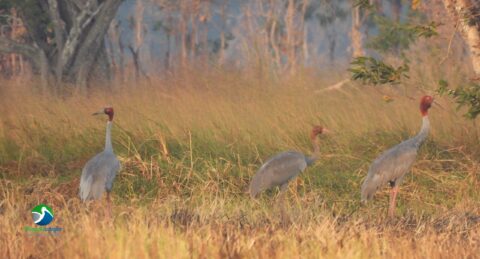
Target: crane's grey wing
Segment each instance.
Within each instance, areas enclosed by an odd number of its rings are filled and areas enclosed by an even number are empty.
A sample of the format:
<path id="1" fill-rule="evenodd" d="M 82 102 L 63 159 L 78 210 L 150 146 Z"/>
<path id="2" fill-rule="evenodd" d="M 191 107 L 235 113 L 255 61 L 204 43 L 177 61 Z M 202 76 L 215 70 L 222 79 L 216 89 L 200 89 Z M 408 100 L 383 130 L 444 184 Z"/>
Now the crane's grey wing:
<path id="1" fill-rule="evenodd" d="M 361 195 L 362 202 L 371 199 L 379 187 L 384 186 L 388 181 L 393 181 L 399 184 L 403 177 L 411 168 L 416 158 L 417 150 L 414 145 L 408 140 L 388 150 L 375 160 L 370 167 L 367 177 L 362 185 Z"/>
<path id="2" fill-rule="evenodd" d="M 100 199 L 103 193 L 106 189 L 110 190 L 111 189 L 116 172 L 119 168 L 119 163 L 114 154 L 110 153 L 101 152 L 90 160 L 87 163 L 83 169 L 80 184 L 80 197 L 83 201 L 91 199 Z"/>
<path id="3" fill-rule="evenodd" d="M 79 195 L 82 201 L 85 201 L 89 199 L 92 199 L 91 192 L 92 194 L 92 188 L 94 184 L 94 178 L 96 178 L 95 173 L 97 166 L 98 161 L 102 153 L 99 153 L 88 161 L 85 165 L 82 171 L 80 182 Z"/>
<path id="4" fill-rule="evenodd" d="M 88 169 L 89 167 L 88 162 L 82 170 L 82 173 L 80 181 L 79 195 L 82 201 L 86 201 L 89 197 L 90 191 L 92 185 L 93 177 L 89 170 Z"/>
<path id="5" fill-rule="evenodd" d="M 106 187 L 107 191 L 111 191 L 111 190 L 113 186 L 113 182 L 117 172 L 119 172 L 121 168 L 120 162 L 118 160 L 114 155 L 112 159 L 111 157 L 112 162 L 112 166 L 113 165 L 107 176 Z"/>
<path id="6" fill-rule="evenodd" d="M 278 154 L 267 160 L 257 172 L 252 179 L 250 186 L 250 193 L 253 198 L 261 191 L 286 183 L 303 171 L 304 171 L 307 166 L 306 159 L 304 155 L 298 152 L 289 151 Z"/>

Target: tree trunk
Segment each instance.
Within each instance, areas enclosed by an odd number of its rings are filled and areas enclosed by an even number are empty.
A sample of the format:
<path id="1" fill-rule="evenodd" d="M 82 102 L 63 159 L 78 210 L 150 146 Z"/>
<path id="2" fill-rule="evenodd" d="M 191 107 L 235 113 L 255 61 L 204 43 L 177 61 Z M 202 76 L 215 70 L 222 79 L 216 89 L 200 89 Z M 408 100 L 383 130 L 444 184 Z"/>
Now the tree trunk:
<path id="1" fill-rule="evenodd" d="M 190 23 L 191 30 L 190 35 L 189 48 L 190 54 L 189 54 L 191 63 L 194 60 L 197 55 L 197 51 L 196 51 L 198 39 L 198 25 L 199 9 L 200 11 L 199 4 L 200 4 L 198 0 L 193 0 L 193 3 L 189 4 L 191 5 L 189 9 Z"/>
<path id="2" fill-rule="evenodd" d="M 330 65 L 332 65 L 333 66 L 335 62 L 335 55 L 336 43 L 336 39 L 337 35 L 335 27 L 333 27 L 329 30 L 331 31 L 327 31 L 328 40 L 329 46 L 328 44 L 329 54 L 329 59 Z"/>
<path id="3" fill-rule="evenodd" d="M 137 0 L 135 11 L 135 44 L 134 46 L 137 51 L 141 48 L 144 42 L 144 13 L 145 7 L 142 0 Z"/>
<path id="4" fill-rule="evenodd" d="M 180 34 L 181 48 L 181 67 L 185 67 L 187 63 L 187 54 L 188 56 L 187 49 L 187 22 L 188 18 L 186 2 L 185 0 L 180 0 L 180 13 L 181 11 L 180 17 L 181 17 L 179 25 Z"/>
<path id="5" fill-rule="evenodd" d="M 226 41 L 225 32 L 227 28 L 227 22 L 226 7 L 228 3 L 227 0 L 223 0 L 220 10 L 221 23 L 220 40 L 220 46 L 219 53 L 218 58 L 219 56 L 218 62 L 221 67 L 224 63 L 225 57 L 225 51 Z"/>
<path id="6" fill-rule="evenodd" d="M 108 40 L 110 44 L 111 55 L 110 59 L 113 70 L 115 77 L 115 79 L 121 82 L 124 82 L 124 48 L 121 36 L 122 33 L 119 21 L 113 20 L 109 28 L 109 33 L 108 31 L 109 38 Z"/>
<path id="7" fill-rule="evenodd" d="M 138 84 L 138 82 L 140 78 L 140 66 L 139 55 L 138 50 L 135 50 L 131 45 L 127 48 L 130 50 L 132 56 L 133 64 L 134 62 L 135 74 L 135 80 Z"/>
<path id="8" fill-rule="evenodd" d="M 360 9 L 360 5 L 352 8 L 352 22 L 351 37 L 351 41 L 352 55 L 354 58 L 357 57 L 364 56 L 365 54 L 363 47 L 362 41 L 362 31 L 361 33 L 362 22 Z"/>
<path id="9" fill-rule="evenodd" d="M 70 76 L 75 82 L 81 86 L 86 86 L 85 82 L 88 82 L 90 76 L 96 67 L 94 65 L 97 60 L 97 54 L 101 53 L 105 48 L 104 38 L 107 32 L 108 28 L 116 13 L 118 8 L 123 0 L 105 0 L 102 4 L 97 7 L 97 11 L 94 12 L 91 19 L 94 19 L 88 30 L 86 27 L 80 36 L 83 40 L 82 43 L 76 46 L 77 54 L 71 58 Z M 79 73 L 80 71 L 84 72 Z"/>
<path id="10" fill-rule="evenodd" d="M 288 59 L 288 63 L 287 65 L 291 74 L 295 72 L 297 58 L 296 53 L 296 36 L 295 38 L 296 29 L 294 25 L 295 7 L 295 0 L 289 0 L 286 9 L 286 14 L 284 20 L 285 24 L 286 40 L 286 50 Z"/>
<path id="11" fill-rule="evenodd" d="M 304 64 L 308 59 L 309 54 L 308 51 L 308 30 L 307 26 L 308 24 L 305 19 L 306 14 L 308 5 L 309 4 L 309 0 L 303 0 L 302 2 L 302 6 L 300 15 L 300 30 L 301 32 L 298 37 L 299 43 L 300 43 L 302 47 L 302 51 L 301 60 L 299 60 L 299 64 Z"/>
<path id="12" fill-rule="evenodd" d="M 400 0 L 393 0 L 391 4 L 392 15 L 392 19 L 396 22 L 400 22 L 402 6 L 402 1 Z"/>
<path id="13" fill-rule="evenodd" d="M 137 84 L 140 79 L 141 73 L 140 74 L 141 68 L 141 55 L 140 51 L 144 43 L 144 13 L 145 7 L 142 1 L 137 1 L 135 10 L 134 29 L 135 37 L 135 41 L 133 46 L 131 45 L 128 47 L 132 55 L 135 71 L 135 80 Z"/>
<path id="14" fill-rule="evenodd" d="M 468 46 L 471 54 L 471 60 L 475 74 L 478 78 L 480 75 L 480 14 L 480 5 L 477 1 L 467 0 L 443 0 L 445 7 L 456 23 L 460 29 L 462 33 L 463 38 Z"/>

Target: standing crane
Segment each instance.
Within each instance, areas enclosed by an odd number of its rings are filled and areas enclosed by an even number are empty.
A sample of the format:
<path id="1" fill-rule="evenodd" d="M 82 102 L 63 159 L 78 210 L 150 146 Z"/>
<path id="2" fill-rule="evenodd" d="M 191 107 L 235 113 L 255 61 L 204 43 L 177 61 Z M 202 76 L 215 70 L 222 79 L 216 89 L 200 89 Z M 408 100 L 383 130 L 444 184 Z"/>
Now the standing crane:
<path id="1" fill-rule="evenodd" d="M 308 157 L 301 153 L 294 151 L 288 151 L 280 153 L 272 157 L 264 163 L 254 176 L 250 184 L 250 188 L 249 189 L 251 197 L 254 198 L 262 191 L 273 187 L 280 186 L 280 194 L 282 197 L 288 186 L 288 182 L 304 171 L 306 167 L 313 164 L 319 158 L 319 145 L 317 136 L 328 131 L 328 130 L 320 126 L 314 126 L 310 136 L 314 149 L 314 153 Z"/>
<path id="2" fill-rule="evenodd" d="M 107 107 L 102 110 L 91 115 L 97 115 L 104 114 L 108 115 L 108 119 L 106 129 L 105 149 L 87 162 L 82 171 L 80 183 L 80 190 L 79 194 L 82 201 L 91 200 L 99 200 L 105 190 L 107 193 L 107 205 L 110 213 L 111 204 L 110 197 L 110 193 L 116 173 L 120 170 L 120 163 L 113 151 L 111 136 L 111 130 L 114 113 L 113 107 Z"/>
<path id="3" fill-rule="evenodd" d="M 416 159 L 418 149 L 427 137 L 430 127 L 430 123 L 428 117 L 428 111 L 433 102 L 433 97 L 429 96 L 422 96 L 420 103 L 420 111 L 423 117 L 422 126 L 420 132 L 414 137 L 402 142 L 386 151 L 375 160 L 370 167 L 366 178 L 362 185 L 361 192 L 361 198 L 362 202 L 372 199 L 377 190 L 388 182 L 392 188 L 390 196 L 390 204 L 388 212 L 389 217 L 393 217 L 396 206 L 395 204 L 399 186 L 407 172 L 409 172 Z"/>

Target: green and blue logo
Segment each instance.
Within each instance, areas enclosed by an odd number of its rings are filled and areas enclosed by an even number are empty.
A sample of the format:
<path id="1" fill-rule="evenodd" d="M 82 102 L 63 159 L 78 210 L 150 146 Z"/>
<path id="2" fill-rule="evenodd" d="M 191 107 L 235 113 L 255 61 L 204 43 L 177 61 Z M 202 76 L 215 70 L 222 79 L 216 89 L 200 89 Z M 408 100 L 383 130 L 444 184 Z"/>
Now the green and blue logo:
<path id="1" fill-rule="evenodd" d="M 49 235 L 58 235 L 63 229 L 59 227 L 44 227 L 49 224 L 53 221 L 54 217 L 52 208 L 44 204 L 40 204 L 35 207 L 31 210 L 33 222 L 40 227 L 35 227 L 25 226 L 24 229 L 29 235 L 38 235 L 42 236 Z"/>
<path id="2" fill-rule="evenodd" d="M 44 204 L 40 204 L 38 205 L 31 210 L 34 223 L 40 226 L 45 226 L 52 222 L 54 218 L 53 210 L 48 206 Z"/>

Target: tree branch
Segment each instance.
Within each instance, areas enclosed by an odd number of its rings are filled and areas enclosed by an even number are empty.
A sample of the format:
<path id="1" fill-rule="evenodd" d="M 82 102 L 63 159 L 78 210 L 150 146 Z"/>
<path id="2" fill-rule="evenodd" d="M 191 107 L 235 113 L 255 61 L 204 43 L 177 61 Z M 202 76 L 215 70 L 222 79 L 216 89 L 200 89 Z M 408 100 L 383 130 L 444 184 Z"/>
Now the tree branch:
<path id="1" fill-rule="evenodd" d="M 73 25 L 70 31 L 63 48 L 60 53 L 59 60 L 55 69 L 56 73 L 57 80 L 60 80 L 63 73 L 63 69 L 70 64 L 73 60 L 74 55 L 80 41 L 81 35 L 85 29 L 95 17 L 104 5 L 104 3 L 100 4 L 95 10 L 91 11 L 91 6 L 94 5 L 95 0 L 91 0 L 86 3 L 83 11 L 73 21 Z"/>
<path id="2" fill-rule="evenodd" d="M 46 41 L 47 37 L 45 33 L 45 29 L 42 23 L 38 22 L 38 20 L 34 18 L 34 11 L 40 11 L 38 12 L 48 11 L 48 9 L 44 9 L 45 5 L 41 4 L 38 10 L 33 8 L 25 8 L 19 10 L 19 14 L 22 21 L 27 30 L 29 36 L 34 43 L 41 49 L 46 53 L 50 53 L 52 49 Z M 39 3 L 43 3 L 43 1 L 39 1 Z"/>
<path id="3" fill-rule="evenodd" d="M 83 75 L 78 74 L 77 76 L 86 76 L 88 77 L 96 58 L 95 56 L 99 48 L 102 46 L 104 37 L 105 36 L 109 26 L 123 0 L 106 0 L 100 4 L 98 9 L 99 11 L 95 17 L 95 19 L 92 23 L 91 28 L 86 32 L 85 37 L 78 49 L 77 57 L 74 61 L 72 68 L 72 72 L 76 73 L 78 71 L 85 70 L 84 73 L 88 73 Z"/>
<path id="4" fill-rule="evenodd" d="M 53 23 L 54 29 L 55 39 L 57 46 L 58 51 L 62 52 L 63 48 L 64 38 L 65 34 L 64 23 L 61 19 L 60 17 L 60 13 L 58 4 L 57 0 L 48 0 L 49 6 L 50 15 Z"/>
<path id="5" fill-rule="evenodd" d="M 45 68 L 48 63 L 46 60 L 45 52 L 39 48 L 32 45 L 17 42 L 7 38 L 0 36 L 0 52 L 5 53 L 13 53 L 22 55 L 29 59 L 32 63 L 33 67 L 41 72 L 42 76 L 46 76 L 48 72 L 48 68 Z"/>
<path id="6" fill-rule="evenodd" d="M 341 81 L 327 87 L 322 89 L 316 90 L 315 89 L 314 93 L 318 94 L 323 92 L 335 90 L 339 90 L 346 84 L 352 80 L 348 78 Z"/>
<path id="7" fill-rule="evenodd" d="M 36 59 L 38 54 L 38 49 L 35 47 L 31 45 L 26 44 L 17 42 L 4 37 L 0 37 L 0 52 L 7 53 L 13 53 L 20 54 L 28 58 L 32 59 Z"/>
<path id="8" fill-rule="evenodd" d="M 85 7 L 83 3 L 80 2 L 82 1 L 76 0 L 71 0 L 71 1 L 75 6 L 78 10 L 83 10 Z"/>
<path id="9" fill-rule="evenodd" d="M 72 27 L 73 21 L 74 19 L 78 14 L 81 10 L 77 4 L 75 0 L 66 0 L 65 2 L 65 6 L 68 14 L 71 16 L 70 21 L 70 27 Z"/>

